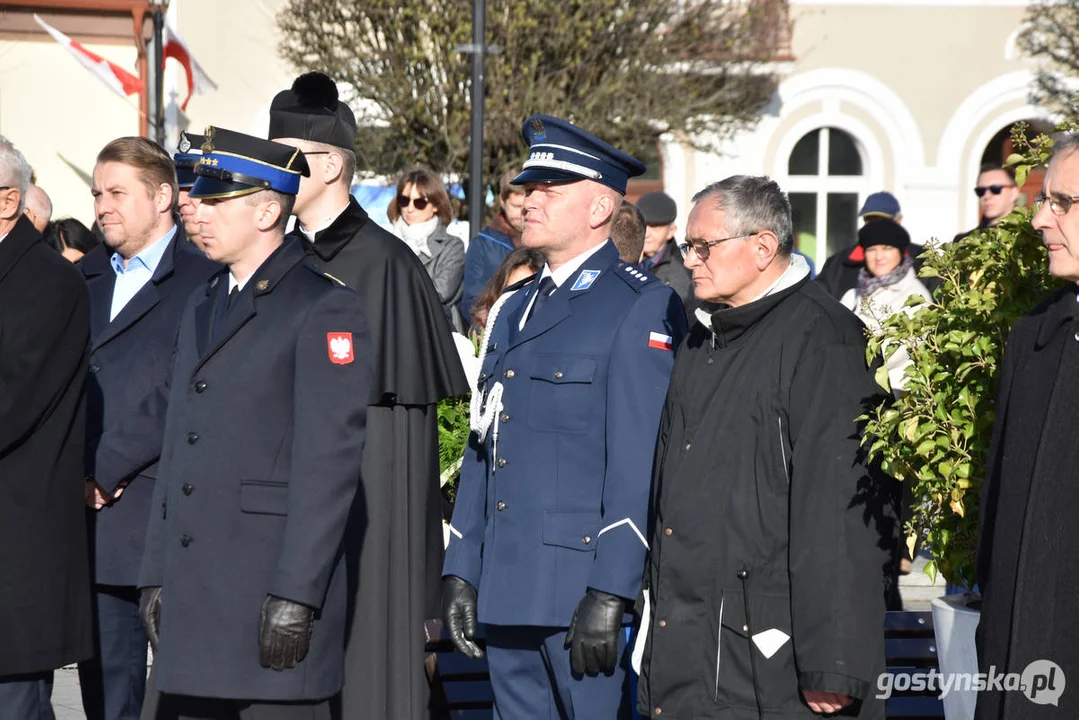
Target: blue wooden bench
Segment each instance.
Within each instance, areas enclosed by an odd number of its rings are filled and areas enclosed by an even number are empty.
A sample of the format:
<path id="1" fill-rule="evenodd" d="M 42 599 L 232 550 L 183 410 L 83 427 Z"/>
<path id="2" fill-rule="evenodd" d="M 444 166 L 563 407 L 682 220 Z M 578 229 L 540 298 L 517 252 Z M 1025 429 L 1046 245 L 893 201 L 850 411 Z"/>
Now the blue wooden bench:
<path id="1" fill-rule="evenodd" d="M 486 659 L 472 660 L 455 651 L 439 620 L 427 621 L 428 638 L 433 638 L 427 643 L 428 671 L 432 689 L 432 720 L 491 720 L 493 695 L 490 684 Z M 886 614 L 884 629 L 888 670 L 895 675 L 924 672 L 938 667 L 931 612 L 894 611 Z M 891 720 L 944 720 L 942 701 L 932 692 L 908 692 L 894 691 L 887 703 L 887 717 Z M 484 647 L 482 637 L 477 643 Z"/>

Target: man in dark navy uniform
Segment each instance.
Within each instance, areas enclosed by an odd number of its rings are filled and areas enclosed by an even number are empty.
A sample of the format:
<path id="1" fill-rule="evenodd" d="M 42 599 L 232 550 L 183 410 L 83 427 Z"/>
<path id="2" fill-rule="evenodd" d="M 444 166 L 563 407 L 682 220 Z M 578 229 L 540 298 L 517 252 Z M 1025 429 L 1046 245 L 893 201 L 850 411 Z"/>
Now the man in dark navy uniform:
<path id="1" fill-rule="evenodd" d="M 139 585 L 143 588 L 140 611 L 155 649 L 156 686 L 163 694 L 158 718 L 329 719 L 331 698 L 341 689 L 347 600 L 342 541 L 349 508 L 358 490 L 372 362 L 361 298 L 307 264 L 298 243 L 285 240 L 285 224 L 307 162 L 296 148 L 220 129 L 208 128 L 192 194 L 200 200 L 197 216 L 207 256 L 229 267 L 193 295 L 181 320 L 161 464 Z"/>
<path id="2" fill-rule="evenodd" d="M 642 173 L 645 165 L 568 122 L 541 115 L 527 119 L 522 130 L 532 152 L 515 182 L 525 189 L 523 245 L 543 250 L 548 262 L 537 281 L 503 295 L 491 312 L 484 344 L 480 389 L 473 398 L 473 447 L 463 466 L 444 569 L 444 618 L 456 647 L 474 658 L 482 653 L 472 640 L 477 620 L 485 624 L 496 715 L 501 718 L 628 718 L 630 704 L 623 688 L 627 664 L 623 628 L 627 610 L 638 593 L 646 549 L 644 538 L 652 456 L 659 419 L 676 348 L 685 332 L 685 309 L 675 293 L 659 281 L 622 262 L 608 237 L 611 220 L 621 204 L 628 178 Z"/>

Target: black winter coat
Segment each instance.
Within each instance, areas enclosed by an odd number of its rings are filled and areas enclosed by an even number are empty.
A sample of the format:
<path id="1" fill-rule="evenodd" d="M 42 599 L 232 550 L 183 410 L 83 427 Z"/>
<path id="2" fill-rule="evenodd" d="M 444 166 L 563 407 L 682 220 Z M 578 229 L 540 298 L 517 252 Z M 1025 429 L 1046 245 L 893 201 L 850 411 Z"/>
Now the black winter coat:
<path id="1" fill-rule="evenodd" d="M 1034 661 L 1047 660 L 1062 668 L 1054 677 L 1044 674 L 1044 685 L 1054 684 L 1057 690 L 1079 670 L 1079 625 L 1075 620 L 1076 600 L 1079 595 L 1079 576 L 1070 565 L 1079 550 L 1074 524 L 1079 495 L 1076 482 L 1079 448 L 1075 435 L 1079 391 L 1079 307 L 1076 284 L 1069 285 L 1015 324 L 1007 341 L 997 402 L 993 441 L 990 448 L 980 516 L 981 528 L 978 557 L 978 583 L 984 597 L 978 630 L 980 671 L 1022 674 Z M 1079 717 L 1079 700 L 1070 685 L 1055 704 L 1043 704 L 1053 694 L 1044 692 L 1040 705 L 1030 701 L 1026 692 L 979 692 L 976 717 L 985 720 Z"/>
<path id="2" fill-rule="evenodd" d="M 164 431 L 168 387 L 181 315 L 194 288 L 204 285 L 219 267 L 187 241 L 183 229 L 179 227 L 150 280 L 131 299 L 113 321 L 109 320 L 116 275 L 109 262 L 113 250 L 101 244 L 78 263 L 90 289 L 92 342 L 87 391 L 87 470 L 106 491 L 113 492 L 122 480 L 130 483 L 117 501 L 91 514 L 94 540 L 94 583 L 132 587 L 137 582 Z"/>
<path id="3" fill-rule="evenodd" d="M 642 714 L 680 720 L 757 718 L 759 708 L 772 720 L 816 717 L 802 699 L 800 689 L 838 692 L 863 700 L 845 714 L 865 718 L 883 717 L 883 704 L 873 698 L 877 675 L 884 669 L 882 582 L 895 532 L 894 521 L 880 511 L 890 496 L 883 481 L 874 480 L 859 459 L 859 433 L 854 418 L 881 397 L 866 361 L 862 323 L 808 279 L 743 307 L 720 309 L 712 314 L 714 333 L 696 323 L 677 355 L 657 445 L 648 572 L 653 619 L 641 671 L 639 703 Z"/>
<path id="4" fill-rule="evenodd" d="M 84 412 L 83 387 L 86 373 L 89 338 L 89 303 L 86 288 L 77 269 L 46 244 L 24 216 L 0 243 L 0 484 L 5 490 L 0 510 L 0 676 L 51 670 L 92 656 L 89 568 L 83 489 Z"/>

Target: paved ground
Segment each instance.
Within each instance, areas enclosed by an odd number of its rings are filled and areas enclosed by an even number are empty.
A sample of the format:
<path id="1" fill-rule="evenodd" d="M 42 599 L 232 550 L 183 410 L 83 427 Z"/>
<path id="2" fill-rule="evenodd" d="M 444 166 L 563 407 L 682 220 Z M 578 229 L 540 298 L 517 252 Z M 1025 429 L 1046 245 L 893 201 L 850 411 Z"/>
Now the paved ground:
<path id="1" fill-rule="evenodd" d="M 53 706 L 57 720 L 85 720 L 78 683 L 78 676 L 76 668 L 72 666 L 58 670 L 54 675 Z"/>
<path id="2" fill-rule="evenodd" d="M 945 594 L 945 583 L 942 577 L 938 575 L 935 584 L 931 583 L 929 577 L 923 572 L 927 559 L 920 555 L 913 563 L 912 572 L 908 575 L 900 577 L 900 592 L 905 610 L 918 611 L 927 611 L 931 609 L 931 603 L 933 599 Z"/>

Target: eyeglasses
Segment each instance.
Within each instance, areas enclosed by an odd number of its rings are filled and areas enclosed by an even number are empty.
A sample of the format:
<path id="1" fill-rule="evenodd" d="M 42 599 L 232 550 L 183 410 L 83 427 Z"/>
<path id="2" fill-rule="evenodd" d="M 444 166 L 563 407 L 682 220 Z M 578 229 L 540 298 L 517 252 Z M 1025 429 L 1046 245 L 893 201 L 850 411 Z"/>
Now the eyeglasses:
<path id="1" fill-rule="evenodd" d="M 422 211 L 428 206 L 429 201 L 426 197 L 414 198 L 401 194 L 397 196 L 397 202 L 399 210 L 403 210 L 408 207 L 411 202 L 416 210 Z"/>
<path id="2" fill-rule="evenodd" d="M 695 242 L 684 242 L 676 245 L 677 248 L 684 258 L 688 258 L 688 254 L 691 249 L 700 261 L 705 261 L 709 258 L 711 247 L 729 240 L 750 237 L 758 233 L 749 233 L 720 239 Z"/>
<path id="3" fill-rule="evenodd" d="M 1003 189 L 1007 187 L 1015 187 L 1015 185 L 1007 185 L 996 184 L 988 186 L 978 186 L 973 189 L 977 197 L 981 198 L 985 195 L 987 191 L 992 193 L 994 195 L 1000 195 Z"/>
<path id="4" fill-rule="evenodd" d="M 1079 196 L 1067 196 L 1054 194 L 1049 197 L 1043 192 L 1035 196 L 1033 203 L 1033 208 L 1034 213 L 1039 212 L 1042 206 L 1047 202 L 1051 211 L 1054 215 L 1061 216 L 1067 214 L 1072 207 L 1074 202 L 1079 201 Z"/>

